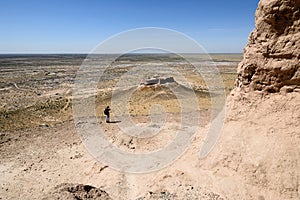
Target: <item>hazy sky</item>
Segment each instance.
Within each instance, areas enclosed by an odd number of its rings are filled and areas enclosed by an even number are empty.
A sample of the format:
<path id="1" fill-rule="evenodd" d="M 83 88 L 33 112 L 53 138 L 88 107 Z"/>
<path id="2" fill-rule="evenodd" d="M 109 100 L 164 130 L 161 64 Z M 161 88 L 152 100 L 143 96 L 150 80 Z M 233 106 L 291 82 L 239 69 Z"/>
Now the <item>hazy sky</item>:
<path id="1" fill-rule="evenodd" d="M 254 15 L 259 0 L 153 0 L 42 0 L 0 0 L 0 53 L 88 53 L 98 44 L 107 38 L 126 30 L 144 27 L 158 27 L 172 29 L 183 33 L 193 38 L 205 48 L 208 52 L 215 53 L 241 53 L 247 42 L 248 36 L 254 27 Z"/>

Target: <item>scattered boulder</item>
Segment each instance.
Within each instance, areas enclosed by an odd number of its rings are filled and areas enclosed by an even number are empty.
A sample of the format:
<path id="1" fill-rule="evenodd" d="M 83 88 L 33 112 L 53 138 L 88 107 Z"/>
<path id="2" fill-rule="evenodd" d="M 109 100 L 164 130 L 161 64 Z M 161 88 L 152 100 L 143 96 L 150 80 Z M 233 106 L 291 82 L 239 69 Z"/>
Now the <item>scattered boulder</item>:
<path id="1" fill-rule="evenodd" d="M 51 191 L 50 192 L 48 196 L 44 198 L 45 200 L 48 199 L 75 200 L 79 200 L 77 199 L 84 200 L 88 199 L 103 200 L 111 200 L 110 196 L 103 190 L 100 189 L 89 185 L 77 184 L 65 183 L 61 183 L 63 184 L 58 185 Z"/>

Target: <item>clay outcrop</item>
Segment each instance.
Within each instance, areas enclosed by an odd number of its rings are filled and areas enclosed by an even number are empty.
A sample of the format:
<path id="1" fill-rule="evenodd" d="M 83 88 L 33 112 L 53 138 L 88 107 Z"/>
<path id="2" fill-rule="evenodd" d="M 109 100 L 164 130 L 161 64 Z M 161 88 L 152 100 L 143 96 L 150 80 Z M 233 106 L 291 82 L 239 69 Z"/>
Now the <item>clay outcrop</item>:
<path id="1" fill-rule="evenodd" d="M 300 91 L 300 61 L 299 63 L 300 55 L 300 0 L 262 0 L 259 4 L 255 17 L 256 17 L 256 27 L 249 37 L 248 44 L 244 50 L 244 58 L 238 68 L 238 79 L 236 82 L 236 86 L 247 91 L 255 90 L 273 93 L 283 91 L 289 92 L 296 91 Z"/>

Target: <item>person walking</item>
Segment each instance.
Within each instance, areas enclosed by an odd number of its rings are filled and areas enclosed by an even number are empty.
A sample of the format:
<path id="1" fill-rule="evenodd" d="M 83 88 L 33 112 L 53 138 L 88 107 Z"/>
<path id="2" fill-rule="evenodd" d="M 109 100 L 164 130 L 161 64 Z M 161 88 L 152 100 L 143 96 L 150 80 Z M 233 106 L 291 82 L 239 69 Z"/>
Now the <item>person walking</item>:
<path id="1" fill-rule="evenodd" d="M 104 115 L 106 115 L 106 123 L 110 123 L 110 112 L 111 108 L 110 110 L 109 106 L 107 106 L 104 111 Z"/>

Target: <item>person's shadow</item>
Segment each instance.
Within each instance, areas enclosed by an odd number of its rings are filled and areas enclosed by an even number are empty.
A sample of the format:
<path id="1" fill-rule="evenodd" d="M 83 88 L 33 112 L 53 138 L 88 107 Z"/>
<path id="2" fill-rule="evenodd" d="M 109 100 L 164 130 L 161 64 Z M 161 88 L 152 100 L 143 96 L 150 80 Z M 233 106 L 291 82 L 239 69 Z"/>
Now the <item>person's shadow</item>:
<path id="1" fill-rule="evenodd" d="M 109 121 L 111 122 L 106 122 L 109 123 L 120 123 L 122 121 Z"/>

